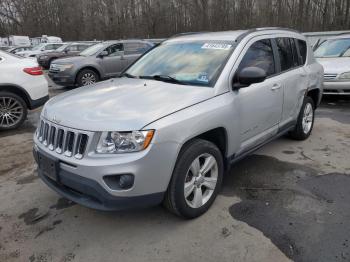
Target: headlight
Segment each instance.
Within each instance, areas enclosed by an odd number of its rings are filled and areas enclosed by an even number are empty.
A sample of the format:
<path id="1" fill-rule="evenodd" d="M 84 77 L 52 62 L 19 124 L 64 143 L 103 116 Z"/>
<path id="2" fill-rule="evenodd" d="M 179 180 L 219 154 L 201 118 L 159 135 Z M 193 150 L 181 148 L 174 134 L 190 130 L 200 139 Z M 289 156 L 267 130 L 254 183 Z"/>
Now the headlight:
<path id="1" fill-rule="evenodd" d="M 51 68 L 56 70 L 63 71 L 68 70 L 66 69 L 70 69 L 75 65 L 71 64 L 51 64 Z"/>
<path id="2" fill-rule="evenodd" d="M 38 56 L 39 59 L 47 59 L 49 57 L 46 55 L 41 55 L 43 56 Z"/>
<path id="3" fill-rule="evenodd" d="M 346 73 L 342 73 L 339 77 L 339 79 L 349 79 L 350 81 L 350 72 L 344 72 Z"/>
<path id="4" fill-rule="evenodd" d="M 149 145 L 152 139 L 154 134 L 154 130 L 149 130 L 145 131 L 141 131 L 121 132 L 102 132 L 99 142 L 96 149 L 96 153 L 110 153 L 114 154 L 123 153 L 137 152 L 146 149 Z"/>

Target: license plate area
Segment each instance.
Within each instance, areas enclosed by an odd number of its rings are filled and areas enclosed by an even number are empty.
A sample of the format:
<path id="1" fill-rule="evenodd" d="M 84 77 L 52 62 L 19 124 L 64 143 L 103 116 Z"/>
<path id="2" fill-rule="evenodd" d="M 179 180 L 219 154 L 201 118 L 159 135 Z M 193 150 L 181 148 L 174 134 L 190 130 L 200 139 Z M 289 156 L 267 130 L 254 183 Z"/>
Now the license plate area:
<path id="1" fill-rule="evenodd" d="M 46 156 L 40 153 L 38 153 L 38 164 L 40 171 L 44 175 L 53 180 L 57 182 L 58 180 L 58 161 L 56 160 Z"/>

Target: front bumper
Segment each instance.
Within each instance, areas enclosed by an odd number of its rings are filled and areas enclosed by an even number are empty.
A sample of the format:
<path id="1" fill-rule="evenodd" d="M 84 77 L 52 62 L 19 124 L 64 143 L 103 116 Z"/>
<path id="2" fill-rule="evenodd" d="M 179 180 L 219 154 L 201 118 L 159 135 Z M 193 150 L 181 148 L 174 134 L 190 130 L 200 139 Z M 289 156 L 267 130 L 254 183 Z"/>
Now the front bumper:
<path id="1" fill-rule="evenodd" d="M 42 170 L 38 169 L 39 176 L 48 186 L 61 195 L 77 203 L 90 208 L 102 210 L 119 210 L 129 208 L 136 208 L 150 206 L 159 204 L 162 200 L 170 180 L 174 164 L 176 160 L 178 145 L 173 143 L 167 143 L 156 145 L 150 145 L 150 147 L 142 152 L 110 156 L 94 155 L 94 153 L 89 153 L 82 159 L 74 159 L 50 150 L 42 144 L 34 137 L 35 144 L 33 149 L 34 157 L 37 158 L 38 152 L 58 161 L 57 181 L 52 180 L 43 174 Z M 134 185 L 129 189 L 125 190 L 112 188 L 106 182 L 105 177 L 113 175 L 120 175 L 123 174 L 132 174 L 134 177 Z"/>
<path id="2" fill-rule="evenodd" d="M 55 72 L 49 71 L 48 75 L 53 82 L 59 85 L 66 86 L 70 86 L 75 85 L 75 78 L 73 74 L 69 74 L 63 71 L 64 72 Z"/>
<path id="3" fill-rule="evenodd" d="M 331 95 L 329 94 L 338 95 L 350 95 L 350 82 L 344 81 L 325 81 L 323 85 L 324 85 L 324 89 L 323 94 L 326 95 Z"/>

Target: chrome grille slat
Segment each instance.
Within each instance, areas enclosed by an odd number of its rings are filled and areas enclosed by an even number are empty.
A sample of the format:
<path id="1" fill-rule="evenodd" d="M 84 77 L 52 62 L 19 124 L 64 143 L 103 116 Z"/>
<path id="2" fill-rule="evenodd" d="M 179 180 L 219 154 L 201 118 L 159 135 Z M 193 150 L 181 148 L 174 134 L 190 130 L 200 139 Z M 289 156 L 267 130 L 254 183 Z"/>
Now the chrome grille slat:
<path id="1" fill-rule="evenodd" d="M 46 147 L 50 150 L 58 154 L 62 154 L 67 157 L 74 157 L 78 159 L 82 159 L 86 151 L 89 140 L 89 137 L 92 137 L 92 132 L 73 130 L 74 129 L 64 127 L 48 121 L 44 119 L 41 119 L 36 132 L 36 135 L 40 143 Z M 88 135 L 91 134 L 91 136 Z"/>
<path id="2" fill-rule="evenodd" d="M 334 80 L 337 76 L 337 74 L 324 74 L 324 80 Z"/>

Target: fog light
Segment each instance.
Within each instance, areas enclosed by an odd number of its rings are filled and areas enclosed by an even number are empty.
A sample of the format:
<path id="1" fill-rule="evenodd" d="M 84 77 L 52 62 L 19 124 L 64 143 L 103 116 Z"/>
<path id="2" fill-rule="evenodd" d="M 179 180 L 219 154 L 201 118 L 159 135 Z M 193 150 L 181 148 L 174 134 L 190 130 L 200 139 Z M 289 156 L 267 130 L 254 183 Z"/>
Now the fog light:
<path id="1" fill-rule="evenodd" d="M 133 186 L 134 182 L 134 175 L 130 174 L 122 174 L 118 175 L 112 175 L 104 176 L 103 178 L 108 187 L 113 190 L 124 190 L 129 189 Z"/>
<path id="2" fill-rule="evenodd" d="M 121 175 L 120 177 L 119 184 L 120 188 L 125 189 L 131 188 L 134 182 L 134 176 L 130 175 Z"/>

